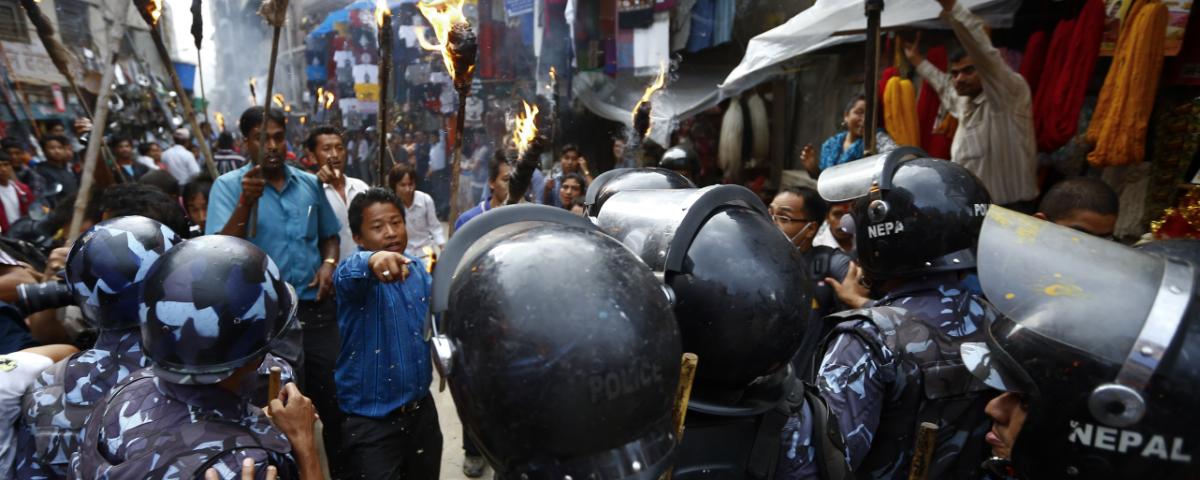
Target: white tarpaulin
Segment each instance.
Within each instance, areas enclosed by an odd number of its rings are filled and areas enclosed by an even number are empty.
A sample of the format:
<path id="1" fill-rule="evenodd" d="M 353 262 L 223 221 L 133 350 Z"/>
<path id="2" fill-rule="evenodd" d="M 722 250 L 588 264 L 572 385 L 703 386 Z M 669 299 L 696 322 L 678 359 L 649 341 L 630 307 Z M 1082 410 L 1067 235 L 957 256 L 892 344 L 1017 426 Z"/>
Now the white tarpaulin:
<path id="1" fill-rule="evenodd" d="M 783 24 L 751 39 L 741 62 L 720 85 L 720 98 L 728 98 L 756 85 L 780 72 L 779 64 L 797 56 L 841 43 L 865 40 L 864 35 L 834 36 L 836 32 L 849 32 L 866 30 L 866 20 L 863 0 L 817 0 L 813 6 L 799 13 Z M 942 7 L 934 0 L 887 0 L 881 18 L 881 27 L 914 26 L 925 28 L 947 28 L 937 20 Z M 1020 4 L 1020 0 L 960 0 L 964 5 L 983 17 L 992 28 L 1003 28 L 1011 26 L 1012 16 Z"/>
<path id="2" fill-rule="evenodd" d="M 673 121 L 687 118 L 718 103 L 718 93 L 716 86 L 728 72 L 728 67 L 689 65 L 684 62 L 673 72 L 666 88 L 656 93 L 651 100 L 652 138 L 665 145 L 667 135 L 675 127 L 669 124 Z M 589 110 L 602 118 L 632 126 L 632 110 L 644 91 L 653 81 L 655 77 L 635 77 L 631 75 L 623 75 L 615 79 L 598 72 L 580 72 L 573 80 L 573 96 Z"/>

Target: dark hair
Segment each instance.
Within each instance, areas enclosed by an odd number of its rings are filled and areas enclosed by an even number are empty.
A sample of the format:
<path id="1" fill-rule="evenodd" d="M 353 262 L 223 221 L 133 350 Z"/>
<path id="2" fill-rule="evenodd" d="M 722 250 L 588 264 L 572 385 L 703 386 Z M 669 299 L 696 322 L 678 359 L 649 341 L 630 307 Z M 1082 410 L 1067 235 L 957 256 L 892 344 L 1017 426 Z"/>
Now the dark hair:
<path id="1" fill-rule="evenodd" d="M 102 216 L 106 214 L 110 218 L 132 215 L 140 215 L 160 222 L 180 235 L 186 234 L 189 229 L 183 210 L 176 200 L 159 189 L 150 185 L 135 183 L 123 183 L 109 186 L 105 189 L 101 201 L 100 211 Z"/>
<path id="2" fill-rule="evenodd" d="M 328 125 L 321 125 L 311 129 L 304 143 L 306 150 L 311 151 L 315 151 L 317 144 L 317 137 L 324 135 L 335 135 L 342 139 L 342 131 L 334 126 Z"/>
<path id="3" fill-rule="evenodd" d="M 586 192 L 588 185 L 585 177 L 578 173 L 571 173 L 567 174 L 564 174 L 560 185 L 565 184 L 567 180 L 576 180 L 580 185 L 582 192 Z"/>
<path id="4" fill-rule="evenodd" d="M 187 183 L 183 188 L 182 197 L 185 203 L 197 194 L 203 194 L 206 199 L 208 198 L 213 182 L 206 178 L 197 178 Z"/>
<path id="5" fill-rule="evenodd" d="M 866 100 L 865 94 L 860 93 L 851 98 L 851 100 L 847 103 L 843 112 L 845 114 L 850 112 L 858 102 Z"/>
<path id="6" fill-rule="evenodd" d="M 138 179 L 137 182 L 157 188 L 169 196 L 174 197 L 179 194 L 179 188 L 178 181 L 169 173 L 164 170 L 156 169 L 148 172 Z"/>
<path id="7" fill-rule="evenodd" d="M 969 54 L 960 46 L 955 46 L 948 48 L 948 59 L 950 64 L 956 63 L 961 61 L 967 58 Z"/>
<path id="8" fill-rule="evenodd" d="M 565 207 L 569 210 L 577 207 L 581 207 L 586 208 L 585 199 L 583 195 L 579 195 L 572 199 L 571 204 Z"/>
<path id="9" fill-rule="evenodd" d="M 65 147 L 70 148 L 71 143 L 65 136 L 59 135 L 45 135 L 41 140 L 41 146 L 43 150 L 48 148 L 48 144 L 51 142 L 56 142 Z"/>
<path id="10" fill-rule="evenodd" d="M 411 176 L 414 182 L 414 184 L 417 183 L 417 177 L 415 169 L 409 164 L 400 163 L 393 166 L 388 175 L 388 187 L 394 190 L 397 184 L 406 176 Z"/>
<path id="11" fill-rule="evenodd" d="M 114 148 L 124 142 L 129 142 L 132 147 L 133 141 L 128 137 L 124 135 L 120 134 L 114 134 L 109 137 L 108 144 L 109 148 Z"/>
<path id="12" fill-rule="evenodd" d="M 258 127 L 263 124 L 264 112 L 264 108 L 260 106 L 255 106 L 249 108 L 243 112 L 239 120 L 239 129 L 243 136 L 248 136 L 254 128 Z M 273 108 L 266 112 L 266 118 L 282 126 L 286 126 L 286 121 L 282 111 L 278 109 Z"/>
<path id="13" fill-rule="evenodd" d="M 497 151 L 488 164 L 488 181 L 490 182 L 495 180 L 500 176 L 501 165 L 507 164 L 507 160 L 503 154 L 504 153 Z"/>
<path id="14" fill-rule="evenodd" d="M 143 142 L 137 146 L 137 151 L 139 155 L 148 156 L 151 146 L 156 145 L 156 143 L 152 142 Z"/>
<path id="15" fill-rule="evenodd" d="M 6 137 L 0 140 L 0 149 L 6 150 L 14 148 L 19 149 L 23 151 L 27 149 L 26 143 L 16 138 L 10 137 Z"/>
<path id="16" fill-rule="evenodd" d="M 579 153 L 579 149 L 574 143 L 568 143 L 561 146 L 559 156 L 565 155 L 567 152 L 572 151 Z"/>
<path id="17" fill-rule="evenodd" d="M 1117 193 L 1108 185 L 1100 179 L 1085 177 L 1077 177 L 1061 181 L 1048 190 L 1044 196 L 1039 206 L 1039 212 L 1043 214 L 1052 222 L 1059 220 L 1072 214 L 1077 211 L 1088 211 L 1103 215 L 1117 215 L 1119 211 L 1119 199 Z"/>
<path id="18" fill-rule="evenodd" d="M 379 187 L 374 187 L 358 195 L 352 200 L 348 210 L 348 221 L 352 234 L 356 236 L 361 234 L 361 230 L 363 219 L 363 213 L 366 208 L 379 203 L 388 203 L 394 205 L 399 211 L 402 218 L 407 222 L 405 215 L 405 210 L 402 202 L 398 196 L 391 190 Z"/>
<path id="19" fill-rule="evenodd" d="M 803 201 L 803 206 L 807 220 L 818 222 L 823 222 L 827 215 L 829 210 L 829 205 L 819 194 L 816 190 L 808 187 L 798 186 L 785 188 L 781 193 L 789 193 L 800 197 Z"/>
<path id="20" fill-rule="evenodd" d="M 218 135 L 217 142 L 217 148 L 225 150 L 232 150 L 234 146 L 234 138 L 231 132 L 223 131 Z"/>

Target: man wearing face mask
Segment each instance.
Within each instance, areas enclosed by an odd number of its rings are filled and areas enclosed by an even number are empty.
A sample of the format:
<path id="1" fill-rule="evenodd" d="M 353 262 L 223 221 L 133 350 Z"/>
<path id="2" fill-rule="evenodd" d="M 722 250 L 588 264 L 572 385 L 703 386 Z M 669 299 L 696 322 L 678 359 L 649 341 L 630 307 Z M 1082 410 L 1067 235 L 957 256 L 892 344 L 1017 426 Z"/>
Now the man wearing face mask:
<path id="1" fill-rule="evenodd" d="M 815 190 L 805 187 L 790 187 L 775 196 L 769 207 L 769 212 L 774 222 L 800 252 L 811 269 L 810 276 L 815 282 L 814 296 L 812 306 L 814 313 L 810 318 L 819 324 L 824 316 L 847 308 L 837 298 L 835 290 L 824 280 L 828 277 L 840 282 L 844 280 L 851 264 L 851 258 L 839 249 L 814 245 L 813 241 L 816 236 L 821 220 L 827 216 L 828 205 Z M 805 336 L 809 344 L 800 348 L 793 362 L 797 372 L 806 377 L 810 372 L 811 353 L 817 341 L 825 336 L 826 329 L 818 328 L 819 334 Z"/>

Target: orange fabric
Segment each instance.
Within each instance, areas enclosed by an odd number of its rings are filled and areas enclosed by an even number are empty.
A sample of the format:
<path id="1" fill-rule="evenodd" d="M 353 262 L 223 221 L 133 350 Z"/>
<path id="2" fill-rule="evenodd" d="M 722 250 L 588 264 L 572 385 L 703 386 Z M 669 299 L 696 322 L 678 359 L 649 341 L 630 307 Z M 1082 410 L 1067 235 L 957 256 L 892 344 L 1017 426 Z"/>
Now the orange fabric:
<path id="1" fill-rule="evenodd" d="M 1163 63 L 1165 36 L 1168 14 L 1166 5 L 1157 0 L 1136 0 L 1123 22 L 1112 64 L 1100 93 L 1095 112 L 1086 134 L 1087 141 L 1094 146 L 1087 160 L 1093 167 L 1121 166 L 1139 163 L 1145 159 L 1145 142 L 1148 122 L 1152 110 Z"/>
<path id="2" fill-rule="evenodd" d="M 898 76 L 889 79 L 884 90 L 883 110 L 886 128 L 889 134 L 898 145 L 920 146 L 920 129 L 917 112 L 915 91 L 911 81 Z"/>

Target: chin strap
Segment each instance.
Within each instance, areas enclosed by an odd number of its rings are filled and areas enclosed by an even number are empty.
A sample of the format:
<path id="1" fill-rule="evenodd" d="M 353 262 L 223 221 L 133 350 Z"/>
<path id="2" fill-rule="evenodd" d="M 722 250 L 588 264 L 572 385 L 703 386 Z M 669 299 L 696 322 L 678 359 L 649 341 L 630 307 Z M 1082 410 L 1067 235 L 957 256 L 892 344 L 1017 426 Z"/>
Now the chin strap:
<path id="1" fill-rule="evenodd" d="M 981 468 L 994 480 L 1014 480 L 1019 478 L 1013 465 L 1011 460 L 997 456 L 993 456 L 981 464 Z"/>

